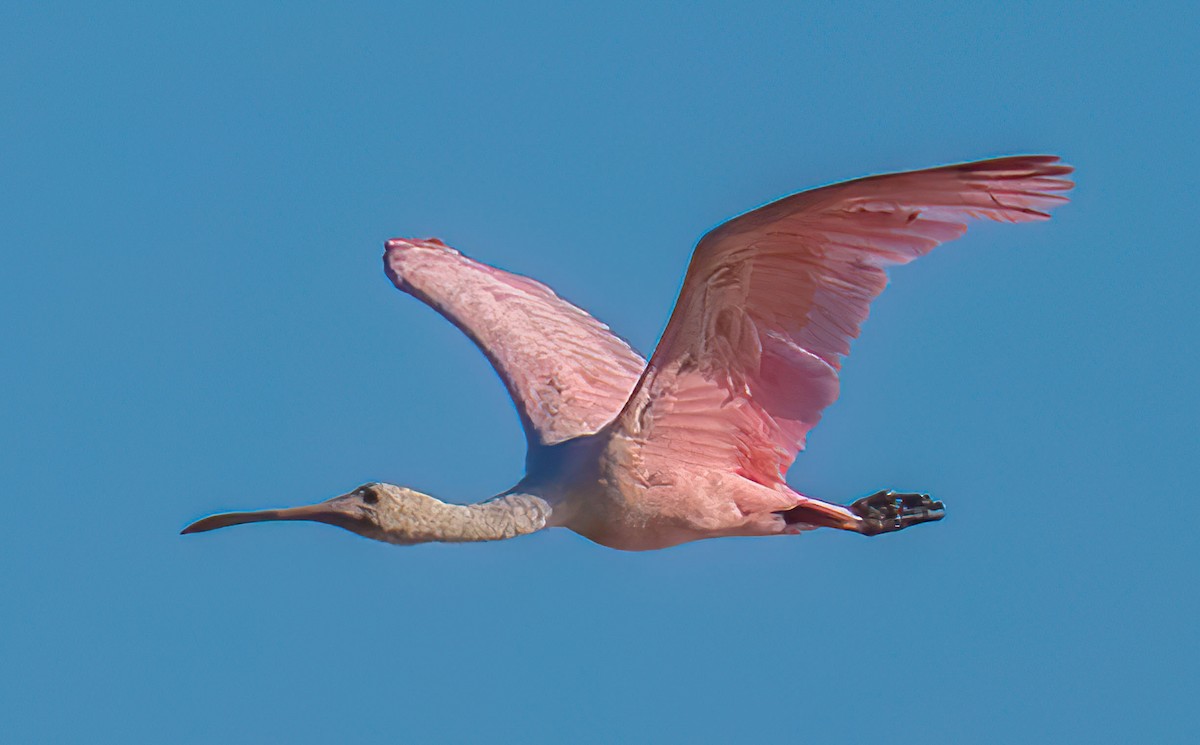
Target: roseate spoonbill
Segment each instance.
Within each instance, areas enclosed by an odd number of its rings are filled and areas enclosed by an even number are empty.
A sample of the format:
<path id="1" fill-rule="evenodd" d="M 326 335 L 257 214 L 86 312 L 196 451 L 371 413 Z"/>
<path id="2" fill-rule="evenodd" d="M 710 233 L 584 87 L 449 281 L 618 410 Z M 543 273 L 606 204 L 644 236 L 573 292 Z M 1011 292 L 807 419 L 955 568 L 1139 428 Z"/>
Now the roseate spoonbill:
<path id="1" fill-rule="evenodd" d="M 873 535 L 943 518 L 943 505 L 925 495 L 882 491 L 844 506 L 801 494 L 786 484 L 784 476 L 810 431 L 839 393 L 838 370 L 874 299 L 886 286 L 885 266 L 909 262 L 965 232 L 970 218 L 1020 222 L 1048 219 L 1046 210 L 1066 201 L 1071 168 L 1052 156 L 1016 156 L 853 180 L 788 196 L 734 218 L 704 235 L 694 251 L 676 306 L 649 364 L 604 325 L 539 282 L 474 261 L 436 239 L 386 241 L 384 269 L 396 287 L 428 304 L 470 337 L 493 364 L 514 402 L 527 438 L 526 476 L 516 486 L 481 504 L 449 504 L 409 488 L 373 482 L 317 505 L 213 515 L 187 526 L 184 534 L 257 521 L 304 520 L 329 523 L 374 539 L 398 544 L 497 540 L 561 525 L 607 547 L 644 551 L 711 537 L 792 534 L 822 526 Z"/>

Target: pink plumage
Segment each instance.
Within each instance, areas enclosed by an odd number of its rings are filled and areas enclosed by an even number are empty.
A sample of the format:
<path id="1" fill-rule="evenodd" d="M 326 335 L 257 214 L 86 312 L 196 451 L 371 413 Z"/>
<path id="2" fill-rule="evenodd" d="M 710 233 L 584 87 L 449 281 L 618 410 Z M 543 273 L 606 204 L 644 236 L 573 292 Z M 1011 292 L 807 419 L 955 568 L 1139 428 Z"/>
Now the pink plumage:
<path id="1" fill-rule="evenodd" d="M 604 325 L 539 282 L 475 262 L 436 239 L 387 241 L 385 271 L 398 288 L 427 303 L 466 333 L 492 362 L 516 405 L 530 447 L 526 478 L 491 502 L 457 508 L 400 487 L 369 485 L 327 503 L 338 506 L 213 516 L 190 527 L 188 533 L 262 519 L 321 519 L 385 541 L 488 540 L 561 525 L 613 548 L 641 550 L 718 536 L 786 534 L 822 526 L 874 534 L 942 518 L 942 504 L 920 494 L 878 493 L 844 506 L 806 496 L 788 487 L 784 476 L 824 410 L 839 394 L 838 371 L 874 300 L 887 284 L 886 266 L 913 260 L 963 234 L 972 218 L 1018 223 L 1046 219 L 1050 209 L 1067 201 L 1069 167 L 1052 156 L 1017 156 L 854 180 L 795 194 L 741 215 L 708 232 L 697 245 L 672 316 L 648 364 Z"/>
<path id="2" fill-rule="evenodd" d="M 624 342 L 584 311 L 562 299 L 543 283 L 471 260 L 437 239 L 419 240 L 393 239 L 386 243 L 385 271 L 397 288 L 427 303 L 469 336 L 492 363 L 512 397 L 531 444 L 552 445 L 583 435 L 594 434 L 620 410 L 645 366 L 645 361 Z"/>
<path id="3" fill-rule="evenodd" d="M 765 485 L 778 485 L 821 413 L 838 396 L 837 370 L 868 314 L 869 304 L 887 286 L 886 265 L 908 262 L 963 234 L 971 217 L 1016 222 L 1049 218 L 1043 210 L 1066 201 L 1060 193 L 1074 185 L 1061 177 L 1073 170 L 1051 156 L 1020 156 L 898 174 L 870 177 L 796 194 L 730 220 L 707 234 L 696 247 L 675 312 L 622 419 L 629 431 L 640 431 L 639 420 L 670 428 L 666 407 L 686 409 L 707 388 L 714 391 L 707 399 L 734 397 L 738 405 L 703 409 L 711 416 L 724 418 L 729 426 L 698 431 L 689 441 L 737 450 L 738 459 L 707 465 L 737 468 L 740 474 Z M 656 450 L 652 434 L 645 445 Z M 654 400 L 649 414 L 642 410 Z"/>

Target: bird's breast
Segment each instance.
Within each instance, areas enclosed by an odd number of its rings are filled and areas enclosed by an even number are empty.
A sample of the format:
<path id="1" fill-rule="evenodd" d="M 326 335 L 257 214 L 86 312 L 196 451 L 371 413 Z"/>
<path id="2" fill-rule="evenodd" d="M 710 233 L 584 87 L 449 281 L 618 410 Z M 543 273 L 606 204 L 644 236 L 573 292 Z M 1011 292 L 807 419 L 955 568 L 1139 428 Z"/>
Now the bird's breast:
<path id="1" fill-rule="evenodd" d="M 548 500 L 553 508 L 550 524 L 568 528 L 602 545 L 625 550 L 651 550 L 739 531 L 746 518 L 732 503 L 727 492 L 719 484 L 709 483 L 715 475 L 647 471 L 639 459 L 636 444 L 614 437 L 565 468 L 559 468 L 552 479 L 541 481 L 538 495 Z"/>

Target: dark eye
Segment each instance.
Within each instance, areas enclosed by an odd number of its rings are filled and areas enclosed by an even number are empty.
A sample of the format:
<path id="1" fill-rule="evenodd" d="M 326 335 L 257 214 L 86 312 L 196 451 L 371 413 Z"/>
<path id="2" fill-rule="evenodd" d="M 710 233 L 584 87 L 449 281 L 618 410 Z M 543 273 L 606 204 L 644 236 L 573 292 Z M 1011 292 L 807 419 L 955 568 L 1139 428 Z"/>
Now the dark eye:
<path id="1" fill-rule="evenodd" d="M 361 493 L 361 497 L 364 503 L 369 504 L 376 504 L 378 501 L 378 495 L 376 491 L 372 489 L 364 489 Z"/>

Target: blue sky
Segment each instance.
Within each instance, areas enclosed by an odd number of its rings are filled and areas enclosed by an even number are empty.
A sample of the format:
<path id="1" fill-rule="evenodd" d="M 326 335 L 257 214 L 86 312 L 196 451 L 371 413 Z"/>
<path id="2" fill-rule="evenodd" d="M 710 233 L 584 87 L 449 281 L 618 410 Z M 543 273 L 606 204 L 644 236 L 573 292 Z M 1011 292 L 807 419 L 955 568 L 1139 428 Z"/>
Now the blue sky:
<path id="1" fill-rule="evenodd" d="M 759 4 L 464 5 L 436 3 L 219 3 L 6 4 L 0 12 L 0 233 L 3 237 L 0 459 L 6 518 L 0 522 L 0 727 L 13 742 L 731 742 L 1191 742 L 1197 727 L 1197 335 L 1197 11 L 1189 4 Z M 460 502 L 488 497 L 519 479 L 524 447 L 513 409 L 483 358 L 454 328 L 386 282 L 378 257 L 388 236 L 438 236 L 476 258 L 544 280 L 649 352 L 665 322 L 694 240 L 710 225 L 784 193 L 859 175 L 1021 152 L 1056 152 L 1078 167 L 1075 201 L 1045 225 L 989 226 L 895 273 L 844 368 L 843 390 L 789 476 L 797 489 L 840 502 L 886 487 L 927 491 L 948 502 L 946 521 L 875 539 L 827 531 L 798 538 L 715 540 L 642 555 L 615 552 L 558 531 L 498 544 L 393 548 L 320 525 L 267 525 L 180 538 L 182 525 L 213 510 L 313 503 L 372 479 L 402 483 Z"/>

